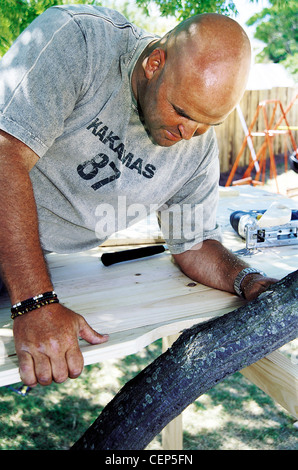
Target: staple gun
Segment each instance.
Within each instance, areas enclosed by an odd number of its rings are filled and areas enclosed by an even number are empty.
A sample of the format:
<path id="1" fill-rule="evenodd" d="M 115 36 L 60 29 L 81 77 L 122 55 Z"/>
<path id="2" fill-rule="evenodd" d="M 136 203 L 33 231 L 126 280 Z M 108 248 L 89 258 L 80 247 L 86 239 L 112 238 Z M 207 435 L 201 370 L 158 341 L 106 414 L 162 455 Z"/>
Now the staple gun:
<path id="1" fill-rule="evenodd" d="M 263 228 L 258 225 L 258 221 L 266 211 L 264 210 L 239 211 L 234 211 L 230 216 L 230 222 L 233 228 L 241 238 L 245 239 L 247 249 L 252 250 L 258 248 L 286 245 L 293 245 L 298 244 L 298 210 L 292 210 L 291 220 L 287 223 L 279 225 Z"/>

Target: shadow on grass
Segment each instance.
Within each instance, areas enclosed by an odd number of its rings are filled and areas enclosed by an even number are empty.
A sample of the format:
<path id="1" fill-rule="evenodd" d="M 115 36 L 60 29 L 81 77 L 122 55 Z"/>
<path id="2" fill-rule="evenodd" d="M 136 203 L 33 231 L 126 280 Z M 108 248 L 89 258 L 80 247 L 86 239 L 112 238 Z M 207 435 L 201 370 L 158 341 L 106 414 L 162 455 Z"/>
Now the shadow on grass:
<path id="1" fill-rule="evenodd" d="M 75 380 L 69 380 L 63 384 L 53 384 L 47 387 L 38 386 L 30 391 L 26 397 L 18 395 L 5 387 L 0 388 L 0 450 L 60 450 L 69 449 L 84 433 L 99 415 L 104 407 L 121 388 L 161 353 L 161 341 L 157 341 L 136 355 L 132 355 L 120 360 L 85 367 L 81 376 Z M 294 419 L 275 404 L 273 400 L 252 384 L 238 372 L 218 384 L 188 407 L 183 414 L 184 434 L 184 449 L 196 450 L 245 449 L 297 449 L 297 431 L 293 426 Z M 149 448 L 161 449 L 160 436 L 157 436 Z"/>
<path id="2" fill-rule="evenodd" d="M 94 420 L 103 408 L 90 403 L 90 400 L 74 395 L 65 396 L 64 394 L 57 398 L 58 402 L 52 400 L 53 390 L 57 387 L 54 385 L 47 388 L 36 387 L 36 389 L 31 390 L 29 395 L 24 397 L 15 394 L 10 389 L 1 389 L 0 402 L 1 423 L 0 424 L 0 449 L 5 450 L 58 450 L 69 449 L 72 444 L 81 436 Z"/>
<path id="3" fill-rule="evenodd" d="M 297 431 L 292 424 L 296 419 L 292 417 L 259 388 L 252 384 L 238 372 L 225 379 L 198 399 L 191 405 L 192 409 L 191 420 L 196 422 L 196 428 L 192 424 L 184 432 L 184 448 L 201 450 L 205 449 L 214 450 L 256 450 L 260 449 L 277 450 L 298 450 Z"/>

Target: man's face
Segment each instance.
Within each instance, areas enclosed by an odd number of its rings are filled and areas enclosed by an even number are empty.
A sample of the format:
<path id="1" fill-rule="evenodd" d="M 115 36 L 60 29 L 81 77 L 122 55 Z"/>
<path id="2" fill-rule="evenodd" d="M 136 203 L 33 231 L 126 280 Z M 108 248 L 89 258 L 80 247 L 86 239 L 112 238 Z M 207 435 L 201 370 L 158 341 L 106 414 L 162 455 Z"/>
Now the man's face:
<path id="1" fill-rule="evenodd" d="M 155 144 L 167 147 L 171 146 L 184 139 L 188 140 L 193 137 L 201 135 L 207 131 L 211 126 L 220 124 L 227 116 L 222 111 L 218 113 L 214 107 L 210 106 L 211 98 L 205 85 L 200 87 L 200 80 L 194 80 L 194 76 L 191 71 L 182 73 L 178 69 L 172 70 L 169 68 L 164 67 L 157 70 L 148 82 L 145 90 L 139 98 L 139 106 L 146 130 Z"/>

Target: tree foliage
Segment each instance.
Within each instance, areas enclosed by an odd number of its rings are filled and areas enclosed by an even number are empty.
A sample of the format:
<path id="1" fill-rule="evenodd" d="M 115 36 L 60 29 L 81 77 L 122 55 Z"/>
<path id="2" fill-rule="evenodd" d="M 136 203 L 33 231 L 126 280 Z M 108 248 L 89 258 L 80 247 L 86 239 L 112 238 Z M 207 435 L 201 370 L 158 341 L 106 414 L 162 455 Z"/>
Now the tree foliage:
<path id="1" fill-rule="evenodd" d="M 290 0 L 282 3 L 280 0 L 270 0 L 271 6 L 265 8 L 260 12 L 254 15 L 248 20 L 247 25 L 256 25 L 255 37 L 266 44 L 261 54 L 261 58 L 267 58 L 274 62 L 279 62 L 285 60 L 289 56 L 294 56 L 294 54 L 298 53 L 298 30 L 297 26 L 298 10 L 298 5 L 297 0 Z"/>
<path id="2" fill-rule="evenodd" d="M 162 16 L 175 16 L 180 21 L 199 13 L 209 13 L 209 12 L 225 14 L 237 14 L 237 8 L 232 0 L 136 0 L 137 4 L 142 7 L 148 12 L 149 5 L 153 2 L 157 5 Z"/>
<path id="3" fill-rule="evenodd" d="M 254 15 L 248 20 L 247 25 L 256 25 L 255 38 L 264 42 L 265 46 L 255 59 L 259 62 L 263 62 L 270 61 L 283 64 L 292 75 L 295 81 L 298 81 L 298 30 L 297 26 L 298 10 L 298 5 L 297 0 L 290 0 L 285 2 L 278 0 L 270 0 L 271 5 L 260 12 Z"/>
<path id="4" fill-rule="evenodd" d="M 156 29 L 161 26 L 155 15 L 152 19 L 152 12 L 149 13 L 149 3 L 157 3 L 161 16 L 171 16 L 176 18 L 182 20 L 194 14 L 203 12 L 236 13 L 236 8 L 232 0 L 180 0 L 176 1 L 172 0 L 136 0 L 135 7 L 127 0 L 122 2 L 112 1 L 108 2 L 104 0 L 1 0 L 0 5 L 0 56 L 4 54 L 19 35 L 35 18 L 48 8 L 54 5 L 71 4 L 78 4 L 105 5 L 118 10 L 127 16 L 131 21 L 135 21 L 137 25 L 143 28 L 145 24 L 151 32 L 157 32 Z M 147 13 L 147 20 L 143 13 Z"/>
<path id="5" fill-rule="evenodd" d="M 151 4 L 157 5 L 160 17 L 170 17 L 180 21 L 198 13 L 215 12 L 232 16 L 236 16 L 237 10 L 233 0 L 137 0 L 133 2 L 128 0 L 18 0 L 0 0 L 0 57 L 4 54 L 19 35 L 37 16 L 51 6 L 72 3 L 104 5 L 118 10 L 139 26 L 149 30 L 154 33 L 164 33 L 158 17 L 152 14 Z M 255 15 L 248 21 L 246 25 L 256 25 L 255 37 L 265 43 L 265 47 L 259 55 L 259 61 L 266 61 L 281 62 L 290 69 L 293 74 L 298 73 L 298 32 L 297 28 L 298 6 L 297 0 L 270 0 L 270 5 Z M 250 0 L 251 3 L 257 3 L 259 0 Z"/>
<path id="6" fill-rule="evenodd" d="M 54 5 L 60 5 L 70 3 L 74 4 L 79 3 L 87 3 L 91 4 L 95 3 L 94 1 L 82 0 L 73 0 L 69 1 L 65 0 L 1 0 L 0 5 L 0 56 L 6 52 L 12 43 L 31 22 L 44 11 Z"/>

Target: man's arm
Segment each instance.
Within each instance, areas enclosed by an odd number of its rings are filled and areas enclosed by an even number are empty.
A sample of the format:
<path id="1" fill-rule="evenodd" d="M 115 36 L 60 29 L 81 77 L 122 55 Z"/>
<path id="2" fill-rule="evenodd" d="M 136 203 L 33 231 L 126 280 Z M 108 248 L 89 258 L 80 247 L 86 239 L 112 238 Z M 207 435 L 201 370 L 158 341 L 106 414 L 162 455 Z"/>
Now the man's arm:
<path id="1" fill-rule="evenodd" d="M 0 131 L 0 192 L 1 196 L 0 215 L 1 224 L 0 233 L 0 262 L 1 276 L 8 290 L 12 304 L 54 289 L 46 265 L 39 239 L 37 211 L 32 187 L 29 172 L 38 160 L 38 156 L 23 143 L 4 132 Z M 20 374 L 24 383 L 33 386 L 39 383 L 43 385 L 49 384 L 53 381 L 62 382 L 68 377 L 74 378 L 81 374 L 83 366 L 83 359 L 78 344 L 78 335 L 93 344 L 101 343 L 107 340 L 107 336 L 98 334 L 86 322 L 83 317 L 68 309 L 58 303 L 44 306 L 38 310 L 34 310 L 15 319 L 13 327 L 16 351 L 19 360 Z"/>
<path id="2" fill-rule="evenodd" d="M 224 247 L 222 244 L 215 240 L 206 240 L 195 249 L 189 250 L 180 254 L 173 255 L 174 259 L 185 274 L 192 279 L 200 283 L 228 292 L 235 293 L 234 284 L 237 275 L 240 271 L 249 266 Z M 257 297 L 260 293 L 265 291 L 271 284 L 278 280 L 266 277 L 260 274 L 254 273 L 246 276 L 243 281 L 241 286 L 246 299 L 251 300 Z"/>

